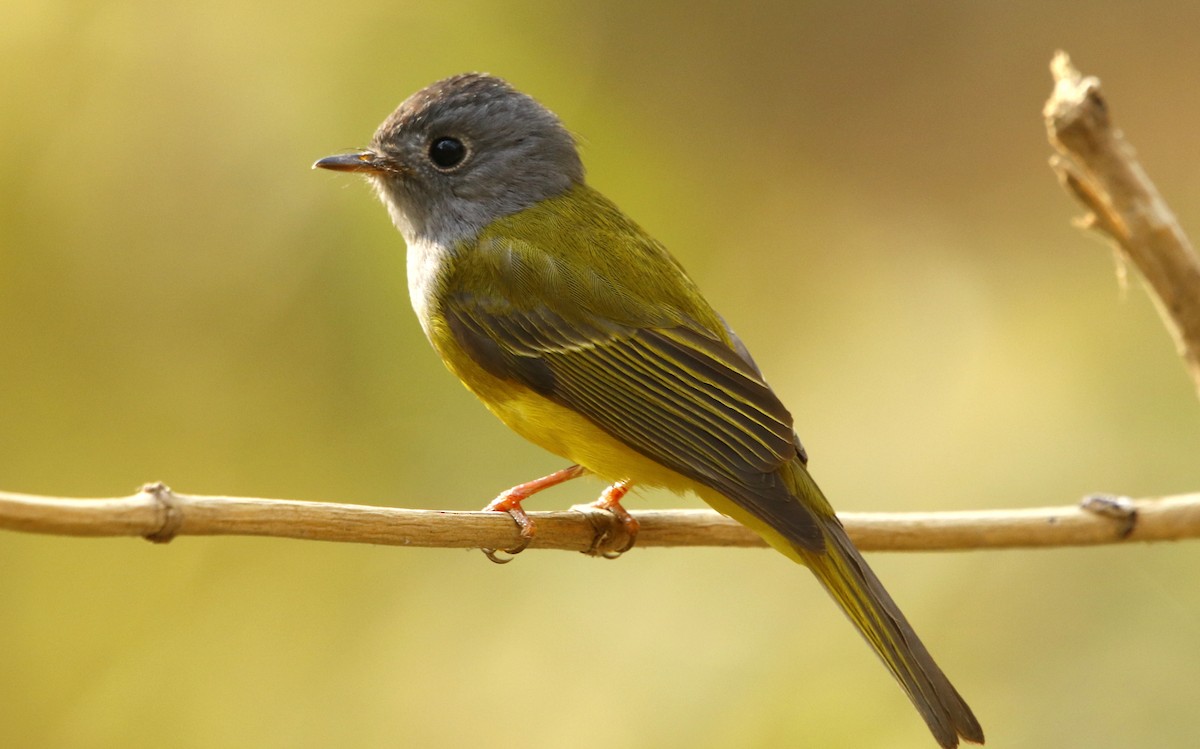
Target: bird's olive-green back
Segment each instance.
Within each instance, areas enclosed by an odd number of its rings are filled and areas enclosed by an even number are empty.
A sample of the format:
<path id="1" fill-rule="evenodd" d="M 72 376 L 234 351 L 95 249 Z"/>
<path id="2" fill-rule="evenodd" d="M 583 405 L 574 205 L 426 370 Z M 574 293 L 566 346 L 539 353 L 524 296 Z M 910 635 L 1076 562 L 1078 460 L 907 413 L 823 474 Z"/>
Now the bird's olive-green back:
<path id="1" fill-rule="evenodd" d="M 477 296 L 488 297 L 503 305 L 522 310 L 545 306 L 573 321 L 582 317 L 633 327 L 671 327 L 685 323 L 733 346 L 725 326 L 675 259 L 665 249 L 598 192 L 579 183 L 564 194 L 493 222 L 468 246 L 459 248 L 450 288 L 472 290 Z"/>

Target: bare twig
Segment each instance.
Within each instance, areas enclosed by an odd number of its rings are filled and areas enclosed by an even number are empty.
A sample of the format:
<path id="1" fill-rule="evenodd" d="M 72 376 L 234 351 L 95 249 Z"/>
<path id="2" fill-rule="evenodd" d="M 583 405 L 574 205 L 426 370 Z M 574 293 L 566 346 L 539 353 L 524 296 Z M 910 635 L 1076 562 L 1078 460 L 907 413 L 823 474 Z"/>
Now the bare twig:
<path id="1" fill-rule="evenodd" d="M 1161 314 L 1197 387 L 1200 392 L 1200 261 L 1166 203 L 1137 160 L 1134 149 L 1113 124 L 1097 78 L 1083 76 L 1071 64 L 1066 52 L 1058 52 L 1051 65 L 1056 86 L 1043 111 L 1051 143 L 1058 152 L 1050 161 L 1063 184 L 1090 212 L 1082 223 L 1114 240 L 1126 258 L 1136 265 L 1152 289 Z"/>
<path id="2" fill-rule="evenodd" d="M 179 535 L 243 535 L 405 546 L 456 548 L 504 548 L 518 542 L 514 524 L 507 514 L 418 510 L 346 504 L 176 494 L 162 484 L 150 484 L 131 497 L 107 499 L 74 499 L 0 493 L 0 529 L 70 536 L 141 536 L 161 543 Z M 840 515 L 855 543 L 865 550 L 917 551 L 1070 546 L 1200 538 L 1200 494 L 1140 500 L 1091 499 L 1088 507 L 1074 506 L 1029 509 L 927 513 L 845 513 Z M 637 547 L 694 546 L 763 547 L 758 536 L 733 521 L 707 510 L 633 512 L 641 524 Z M 621 524 L 604 511 L 532 513 L 539 529 L 532 547 L 601 552 L 622 548 L 626 540 Z"/>

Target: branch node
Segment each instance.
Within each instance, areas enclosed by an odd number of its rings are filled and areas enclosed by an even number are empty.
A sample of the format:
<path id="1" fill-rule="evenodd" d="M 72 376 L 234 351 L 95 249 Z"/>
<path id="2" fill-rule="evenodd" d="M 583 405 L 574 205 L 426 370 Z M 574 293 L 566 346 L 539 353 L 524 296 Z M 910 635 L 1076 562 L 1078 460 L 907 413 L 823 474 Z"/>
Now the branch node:
<path id="1" fill-rule="evenodd" d="M 139 494 L 151 496 L 160 510 L 162 520 L 158 529 L 151 533 L 145 534 L 144 538 L 152 543 L 163 544 L 170 542 L 177 535 L 183 524 L 184 515 L 181 500 L 162 482 L 151 482 L 140 488 Z"/>
<path id="2" fill-rule="evenodd" d="M 1082 172 L 1077 164 L 1068 157 L 1057 154 L 1051 158 L 1050 163 L 1062 186 L 1072 194 L 1088 209 L 1088 213 L 1073 220 L 1073 224 L 1081 229 L 1094 231 L 1117 243 L 1128 241 L 1130 233 L 1118 214 L 1113 210 L 1108 197 L 1090 176 Z"/>
<path id="3" fill-rule="evenodd" d="M 1138 509 L 1130 497 L 1107 494 L 1095 494 L 1083 498 L 1079 504 L 1082 509 L 1093 514 L 1118 521 L 1118 538 L 1124 540 L 1129 538 L 1136 528 L 1138 519 Z"/>

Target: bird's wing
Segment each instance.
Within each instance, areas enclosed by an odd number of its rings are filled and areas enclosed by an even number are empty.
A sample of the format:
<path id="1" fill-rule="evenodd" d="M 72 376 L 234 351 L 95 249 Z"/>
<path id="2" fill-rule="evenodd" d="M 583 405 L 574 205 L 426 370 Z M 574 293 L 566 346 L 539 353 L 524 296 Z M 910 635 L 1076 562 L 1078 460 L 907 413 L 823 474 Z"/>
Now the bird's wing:
<path id="1" fill-rule="evenodd" d="M 492 375 L 524 383 L 546 397 L 584 415 L 624 444 L 674 471 L 720 492 L 800 545 L 816 550 L 822 544 L 816 516 L 789 492 L 778 469 L 804 454 L 793 432 L 791 416 L 760 375 L 754 363 L 716 335 L 684 322 L 673 326 L 635 327 L 590 315 L 568 318 L 541 304 L 520 310 L 500 299 L 461 294 L 446 299 L 443 309 L 449 328 L 460 345 Z"/>

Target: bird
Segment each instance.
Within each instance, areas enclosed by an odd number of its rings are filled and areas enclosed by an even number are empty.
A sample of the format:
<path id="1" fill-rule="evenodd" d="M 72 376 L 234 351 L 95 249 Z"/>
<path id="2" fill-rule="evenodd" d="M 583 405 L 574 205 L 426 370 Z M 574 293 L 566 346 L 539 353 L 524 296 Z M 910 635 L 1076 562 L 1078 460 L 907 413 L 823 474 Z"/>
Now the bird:
<path id="1" fill-rule="evenodd" d="M 407 245 L 407 275 L 411 302 L 425 334 L 450 371 L 504 423 L 521 436 L 570 462 L 568 467 L 503 492 L 485 508 L 509 513 L 517 522 L 525 546 L 536 530 L 520 503 L 534 492 L 591 473 L 610 484 L 596 504 L 615 513 L 635 539 L 637 523 L 619 503 L 631 487 L 660 487 L 678 493 L 694 493 L 718 511 L 744 524 L 777 550 L 812 571 L 903 688 L 941 747 L 984 741 L 982 727 L 853 543 L 808 469 L 808 456 L 794 429 L 793 420 L 745 346 L 672 254 L 587 181 L 575 138 L 552 111 L 502 79 L 482 73 L 466 73 L 440 80 L 412 94 L 379 126 L 368 148 L 321 158 L 313 167 L 362 174 L 371 183 Z"/>

